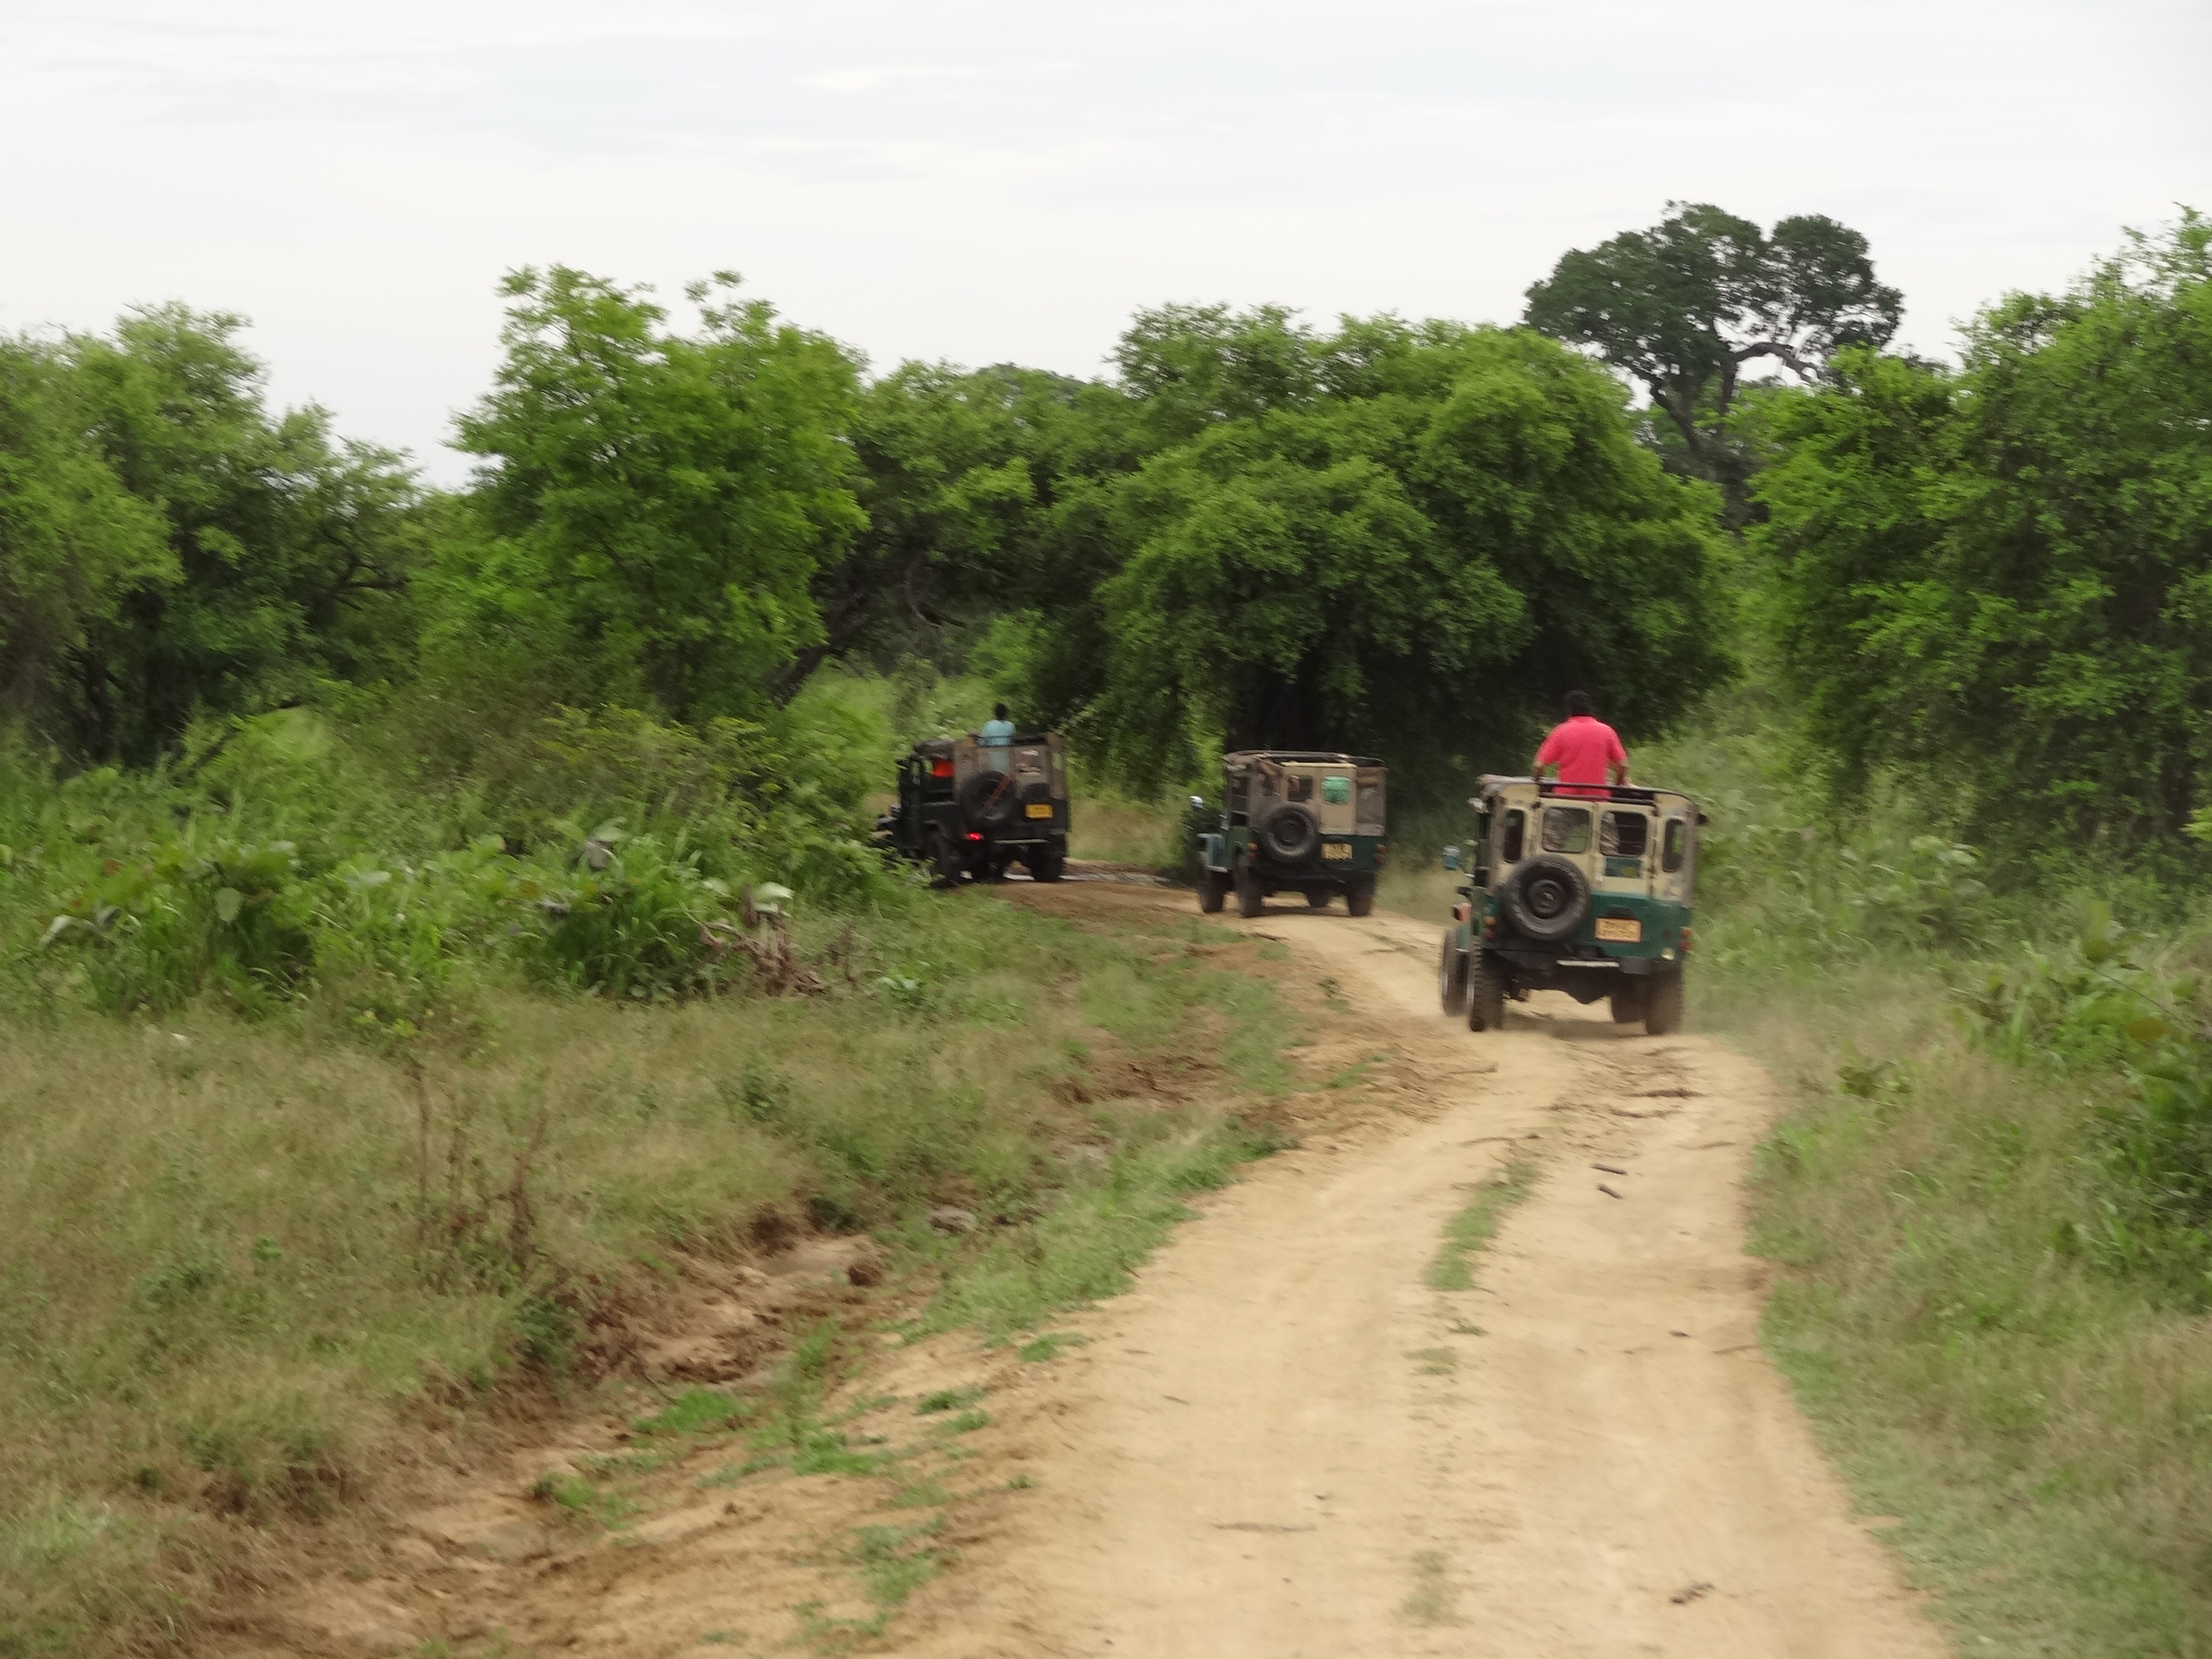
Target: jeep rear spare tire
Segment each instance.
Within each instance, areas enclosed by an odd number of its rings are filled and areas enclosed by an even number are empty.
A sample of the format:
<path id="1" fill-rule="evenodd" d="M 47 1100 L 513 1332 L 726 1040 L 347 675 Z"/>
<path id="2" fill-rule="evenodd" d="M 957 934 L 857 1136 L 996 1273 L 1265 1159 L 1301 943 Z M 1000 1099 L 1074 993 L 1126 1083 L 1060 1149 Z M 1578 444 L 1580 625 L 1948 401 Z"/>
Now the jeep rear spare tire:
<path id="1" fill-rule="evenodd" d="M 978 773 L 960 785 L 957 800 L 968 823 L 973 828 L 1000 829 L 1012 821 L 1016 807 L 1015 791 L 1005 774 L 994 770 Z"/>
<path id="2" fill-rule="evenodd" d="M 1587 878 L 1575 864 L 1561 857 L 1540 854 L 1513 874 L 1498 895 L 1499 906 L 1508 921 L 1523 938 L 1550 944 L 1570 938 L 1582 924 L 1589 908 L 1590 892 Z"/>
<path id="3" fill-rule="evenodd" d="M 1304 807 L 1285 803 L 1263 819 L 1257 832 L 1261 847 L 1271 858 L 1286 864 L 1304 863 L 1319 850 L 1321 835 L 1317 820 Z"/>

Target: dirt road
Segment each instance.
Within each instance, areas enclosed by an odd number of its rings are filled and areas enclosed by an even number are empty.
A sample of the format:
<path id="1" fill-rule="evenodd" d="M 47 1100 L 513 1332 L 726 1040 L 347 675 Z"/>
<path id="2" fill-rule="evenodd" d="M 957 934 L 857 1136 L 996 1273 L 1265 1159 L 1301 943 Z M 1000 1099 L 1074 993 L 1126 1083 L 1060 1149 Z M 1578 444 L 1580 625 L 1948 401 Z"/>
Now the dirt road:
<path id="1" fill-rule="evenodd" d="M 1331 991 L 1360 1048 L 1397 1079 L 1376 1106 L 1255 1165 L 1170 1238 L 1128 1295 L 1062 1323 L 1084 1341 L 1038 1364 L 958 1333 L 884 1351 L 837 1405 L 854 1445 L 927 1441 L 945 1490 L 906 1499 L 832 1474 L 740 1482 L 712 1449 L 658 1469 L 619 1531 L 598 1534 L 547 1525 L 544 1472 L 631 1467 L 637 1457 L 619 1412 L 478 1468 L 353 1562 L 241 1623 L 214 1652 L 354 1658 L 401 1650 L 672 1656 L 714 1643 L 744 1654 L 863 1648 L 925 1659 L 1402 1659 L 1440 1654 L 1500 1659 L 1931 1659 L 1945 1651 L 1823 1460 L 1756 1340 L 1763 1269 L 1743 1253 L 1741 1179 L 1771 1109 L 1768 1079 L 1724 1047 L 1692 1036 L 1652 1040 L 1555 996 L 1514 1011 L 1506 1031 L 1476 1036 L 1436 1009 L 1431 924 L 1282 908 L 1233 927 L 1282 941 L 1289 972 Z M 1474 1289 L 1437 1291 L 1425 1279 L 1453 1216 L 1517 1162 L 1539 1173 L 1477 1264 Z M 714 1346 L 738 1311 L 843 1263 L 824 1239 L 714 1288 L 675 1347 Z M 826 1589 L 925 1547 L 951 1561 L 883 1631 L 823 1605 Z M 1106 884 L 1008 890 L 1014 900 L 1098 920 L 1121 909 L 1188 906 L 1188 896 Z M 974 1433 L 932 1431 L 913 1401 L 988 1399 Z"/>
<path id="2" fill-rule="evenodd" d="M 1555 996 L 1518 1006 L 1506 1032 L 1478 1037 L 1437 1012 L 1433 927 L 1380 914 L 1361 921 L 1283 908 L 1239 927 L 1273 934 L 1337 981 L 1386 1044 L 1433 1079 L 1444 1109 L 1430 1121 L 1340 1146 L 1311 1146 L 1267 1161 L 1176 1237 L 1128 1295 L 1085 1322 L 1093 1341 L 1066 1377 L 1057 1440 L 1036 1457 L 1041 1502 L 957 1628 L 908 1650 L 946 1656 L 1006 1650 L 1178 1659 L 1332 1659 L 1455 1654 L 1531 1659 L 1933 1656 L 1947 1651 L 1861 1522 L 1755 1340 L 1762 1269 L 1744 1254 L 1740 1182 L 1771 1108 L 1764 1074 L 1718 1044 L 1693 1036 L 1653 1040 Z M 1541 1178 L 1478 1265 L 1478 1289 L 1440 1293 L 1423 1282 L 1449 1218 L 1515 1153 L 1539 1161 Z"/>

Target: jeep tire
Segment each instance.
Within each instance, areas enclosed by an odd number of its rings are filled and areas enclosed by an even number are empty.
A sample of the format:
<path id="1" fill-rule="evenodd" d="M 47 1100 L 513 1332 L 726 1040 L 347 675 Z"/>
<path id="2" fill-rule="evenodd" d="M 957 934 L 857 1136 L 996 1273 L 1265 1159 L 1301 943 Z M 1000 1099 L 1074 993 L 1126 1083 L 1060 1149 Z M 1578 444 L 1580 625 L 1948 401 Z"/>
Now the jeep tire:
<path id="1" fill-rule="evenodd" d="M 1318 910 L 1328 907 L 1334 895 L 1331 890 L 1323 888 L 1307 889 L 1304 896 L 1310 908 Z"/>
<path id="2" fill-rule="evenodd" d="M 1466 1008 L 1468 1028 L 1475 1032 L 1503 1030 L 1506 988 L 1503 967 L 1486 952 L 1478 950 L 1468 952 L 1466 975 Z"/>
<path id="3" fill-rule="evenodd" d="M 1353 878 L 1346 890 L 1346 908 L 1349 915 L 1355 917 L 1367 916 L 1372 909 L 1376 884 L 1373 875 Z"/>
<path id="4" fill-rule="evenodd" d="M 1248 919 L 1261 915 L 1264 907 L 1264 893 L 1255 872 L 1249 863 L 1239 862 L 1234 872 L 1234 882 L 1239 916 Z"/>
<path id="5" fill-rule="evenodd" d="M 1523 937 L 1540 943 L 1556 943 L 1570 938 L 1585 920 L 1590 907 L 1590 887 L 1581 868 L 1565 858 L 1540 854 L 1518 869 L 1498 894 L 1499 906 L 1511 927 Z"/>
<path id="6" fill-rule="evenodd" d="M 1065 854 L 1057 848 L 1045 848 L 1033 849 L 1024 855 L 1024 862 L 1033 881 L 1042 883 L 1056 883 L 1063 878 L 1065 866 Z"/>
<path id="7" fill-rule="evenodd" d="M 1443 1012 L 1449 1018 L 1465 1014 L 1468 991 L 1468 955 L 1459 949 L 1455 932 L 1448 931 L 1443 937 L 1438 974 L 1439 999 Z"/>
<path id="8" fill-rule="evenodd" d="M 1649 981 L 1641 978 L 1624 980 L 1610 994 L 1610 1009 L 1612 1020 L 1617 1024 L 1632 1024 L 1644 1020 L 1646 1016 Z"/>
<path id="9" fill-rule="evenodd" d="M 1261 821 L 1256 832 L 1261 846 L 1269 857 L 1285 865 L 1302 865 L 1318 853 L 1321 841 L 1320 827 L 1313 814 L 1303 806 L 1286 803 L 1278 806 Z"/>
<path id="10" fill-rule="evenodd" d="M 971 828 L 987 830 L 1002 828 L 1012 821 L 1018 804 L 1011 781 L 1001 771 L 986 770 L 971 776 L 960 785 L 956 798 L 965 822 Z"/>
<path id="11" fill-rule="evenodd" d="M 1202 912 L 1208 915 L 1217 914 L 1223 910 L 1230 878 L 1224 873 L 1201 867 L 1197 878 L 1196 889 L 1199 907 Z"/>
<path id="12" fill-rule="evenodd" d="M 1654 975 L 1647 981 L 1644 1021 L 1647 1034 L 1653 1036 L 1671 1036 L 1680 1030 L 1684 1010 L 1684 978 L 1680 968 Z"/>

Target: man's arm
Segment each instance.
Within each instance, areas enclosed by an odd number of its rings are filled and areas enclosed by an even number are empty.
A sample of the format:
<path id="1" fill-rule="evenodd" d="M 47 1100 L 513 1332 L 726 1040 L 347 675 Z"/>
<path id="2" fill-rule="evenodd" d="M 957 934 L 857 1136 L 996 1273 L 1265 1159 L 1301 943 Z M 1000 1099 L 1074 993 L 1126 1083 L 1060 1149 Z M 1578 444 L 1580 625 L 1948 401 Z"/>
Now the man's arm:
<path id="1" fill-rule="evenodd" d="M 1624 786 L 1629 782 L 1628 758 L 1616 735 L 1613 739 L 1610 768 L 1613 782 L 1616 785 Z"/>

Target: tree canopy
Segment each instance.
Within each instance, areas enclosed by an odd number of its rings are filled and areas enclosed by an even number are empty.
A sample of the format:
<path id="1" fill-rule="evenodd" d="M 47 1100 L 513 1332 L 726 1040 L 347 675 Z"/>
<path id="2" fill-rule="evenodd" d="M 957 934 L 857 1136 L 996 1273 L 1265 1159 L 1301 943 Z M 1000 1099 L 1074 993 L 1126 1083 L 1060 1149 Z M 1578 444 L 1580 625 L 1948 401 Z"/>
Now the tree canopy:
<path id="1" fill-rule="evenodd" d="M 1848 786 L 1887 766 L 1938 781 L 1984 835 L 2027 856 L 2077 857 L 2087 845 L 2125 853 L 2166 844 L 2207 801 L 2206 769 L 2212 763 L 2212 224 L 2191 213 L 2167 235 L 2138 239 L 2063 295 L 2014 295 L 1972 324 L 1958 374 L 1856 349 L 1836 360 L 1833 385 L 1777 411 L 1782 456 L 1758 486 L 1772 517 L 1756 538 L 1773 563 L 1778 640 L 1788 670 L 1808 699 L 1809 731 Z"/>
<path id="2" fill-rule="evenodd" d="M 1901 295 L 1875 278 L 1866 237 L 1826 216 L 1797 216 L 1779 220 L 1771 232 L 1711 204 L 1675 203 L 1660 225 L 1563 255 L 1550 276 L 1528 289 L 1527 323 L 1543 332 L 1583 347 L 1640 383 L 1680 443 L 1686 470 L 1723 483 L 1740 519 L 1748 469 L 1725 434 L 1747 363 L 1772 358 L 1811 382 L 1834 352 L 1851 345 L 1887 345 L 1900 321 Z"/>

